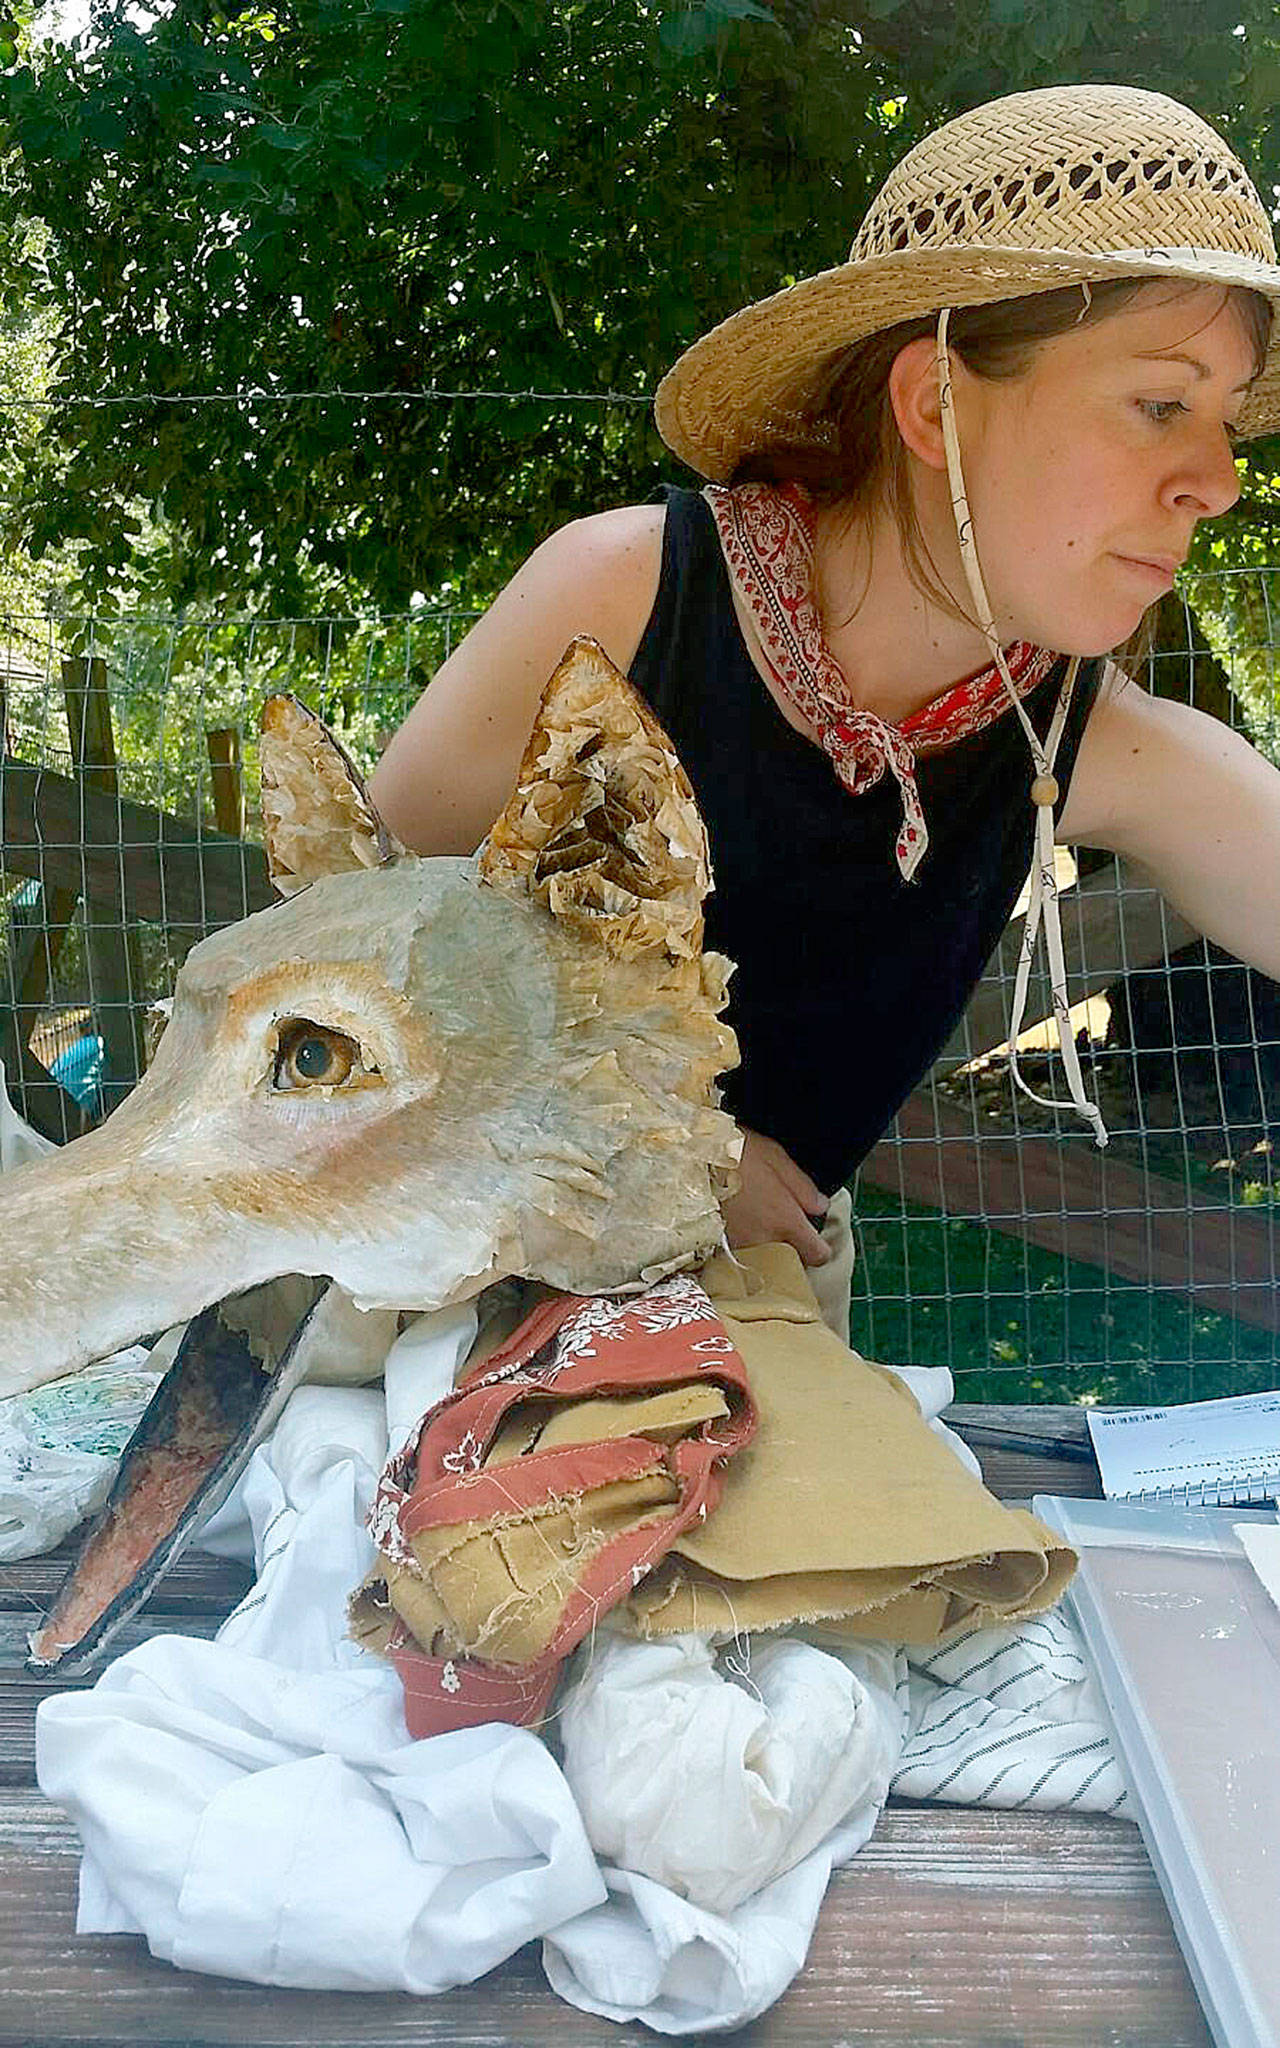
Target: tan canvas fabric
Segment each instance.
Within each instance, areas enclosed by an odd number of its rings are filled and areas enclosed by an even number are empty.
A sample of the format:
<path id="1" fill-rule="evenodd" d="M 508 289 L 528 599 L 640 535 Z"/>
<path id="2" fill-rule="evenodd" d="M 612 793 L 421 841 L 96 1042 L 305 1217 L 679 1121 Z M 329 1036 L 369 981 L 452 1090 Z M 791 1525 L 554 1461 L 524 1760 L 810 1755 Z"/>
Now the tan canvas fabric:
<path id="1" fill-rule="evenodd" d="M 675 1273 L 637 1296 L 543 1297 L 501 1345 L 477 1344 L 454 1391 L 435 1404 L 384 1468 L 369 1520 L 379 1561 L 351 1603 L 351 1626 L 359 1641 L 390 1656 L 402 1676 L 409 1731 L 419 1736 L 493 1719 L 539 1721 L 546 1709 L 561 1660 L 661 1559 L 680 1530 L 714 1512 L 728 1464 L 749 1440 L 756 1422 L 745 1371 L 706 1293 L 692 1275 Z"/>
<path id="2" fill-rule="evenodd" d="M 746 1366 L 759 1417 L 757 1435 L 730 1466 L 716 1514 L 678 1539 L 670 1555 L 627 1601 L 626 1620 L 637 1633 L 654 1637 L 689 1630 L 755 1630 L 815 1620 L 840 1633 L 929 1644 L 964 1624 L 1015 1620 L 1043 1610 L 1057 1599 L 1074 1570 L 1075 1555 L 1029 1513 L 1003 1507 L 960 1463 L 924 1422 L 910 1393 L 895 1376 L 850 1352 L 825 1325 L 799 1256 L 787 1246 L 773 1245 L 715 1258 L 702 1270 L 702 1281 Z"/>

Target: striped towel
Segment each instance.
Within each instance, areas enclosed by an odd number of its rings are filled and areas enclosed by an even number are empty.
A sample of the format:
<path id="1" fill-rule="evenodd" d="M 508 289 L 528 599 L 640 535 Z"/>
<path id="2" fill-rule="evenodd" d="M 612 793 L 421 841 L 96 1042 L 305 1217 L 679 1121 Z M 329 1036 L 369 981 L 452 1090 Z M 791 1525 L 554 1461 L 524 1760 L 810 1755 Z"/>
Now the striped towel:
<path id="1" fill-rule="evenodd" d="M 910 1654 L 907 1739 L 890 1787 L 894 1796 L 959 1804 L 1046 1810 L 1075 1809 L 1133 1818 L 1133 1808 L 1103 1720 L 1101 1709 L 1073 1623 L 1057 1608 L 1017 1628 L 972 1628 L 935 1651 Z"/>

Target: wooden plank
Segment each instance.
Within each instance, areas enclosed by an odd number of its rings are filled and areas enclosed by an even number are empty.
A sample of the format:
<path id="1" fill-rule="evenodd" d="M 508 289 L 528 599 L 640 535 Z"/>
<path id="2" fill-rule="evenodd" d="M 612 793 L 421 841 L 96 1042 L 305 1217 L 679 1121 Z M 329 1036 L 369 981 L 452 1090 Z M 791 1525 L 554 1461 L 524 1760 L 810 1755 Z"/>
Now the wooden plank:
<path id="1" fill-rule="evenodd" d="M 166 925 L 183 951 L 198 937 L 275 901 L 263 850 L 256 845 L 198 829 L 193 822 L 125 798 L 111 799 L 88 788 L 81 793 L 74 780 L 7 756 L 0 760 L 0 843 L 5 871 L 33 877 L 47 885 L 103 894 L 111 889 L 123 865 L 129 915 Z"/>
<path id="2" fill-rule="evenodd" d="M 1197 1305 L 1263 1328 L 1280 1330 L 1280 1290 L 1274 1227 L 1265 1217 L 1201 1196 L 1182 1183 L 1138 1171 L 1081 1140 L 1062 1140 L 1049 1133 L 1024 1132 L 1015 1137 L 975 1136 L 971 1120 L 957 1108 L 920 1089 L 904 1105 L 889 1136 L 874 1149 L 859 1171 L 867 1183 L 951 1214 L 969 1216 L 990 1227 L 1137 1283 L 1188 1294 Z"/>
<path id="3" fill-rule="evenodd" d="M 84 894 L 82 912 L 94 1021 L 103 1042 L 102 1097 L 108 1110 L 131 1090 L 146 1067 L 142 1012 L 148 995 L 136 931 L 130 929 L 123 863 L 118 860 L 106 869 L 106 887 Z M 97 790 L 115 802 L 118 796 L 118 777 L 105 663 L 100 659 L 68 659 L 61 663 L 70 747 L 82 788 Z"/>
<path id="4" fill-rule="evenodd" d="M 910 2043 L 915 2048 L 993 2048 L 993 2043 L 1071 2048 L 1123 2042 L 1126 2048 L 1208 2048 L 1208 2035 L 1136 1828 L 1095 1817 L 1005 1813 L 903 1805 L 887 1809 L 870 1843 L 833 1879 L 805 1966 L 783 1999 L 741 2036 L 758 2048 L 854 2048 L 854 2044 Z M 0 2042 L 125 2042 L 397 2045 L 418 2042 L 426 2048 L 554 2048 L 554 2043 L 652 2043 L 653 2034 L 635 2025 L 614 2027 L 565 2005 L 549 1992 L 531 1947 L 473 1986 L 427 1998 L 270 1990 L 173 1970 L 149 1957 L 138 1939 L 73 1936 L 77 1838 L 63 1817 L 30 1794 L 0 1798 L 0 1849 L 7 1879 L 0 1900 L 0 1953 L 5 1963 Z"/>
<path id="5" fill-rule="evenodd" d="M 979 1436 L 970 1443 L 981 1464 L 985 1484 L 1002 1499 L 1029 1498 L 1034 1494 L 1046 1493 L 1085 1498 L 1098 1498 L 1099 1474 L 1090 1448 L 1089 1458 L 1053 1457 L 992 1444 Z M 1085 1410 L 1077 1404 L 1028 1407 L 1020 1404 L 974 1404 L 956 1401 L 946 1410 L 943 1419 L 964 1433 L 966 1425 L 977 1425 L 981 1431 L 1034 1432 L 1036 1436 L 1080 1447 L 1090 1446 Z"/>

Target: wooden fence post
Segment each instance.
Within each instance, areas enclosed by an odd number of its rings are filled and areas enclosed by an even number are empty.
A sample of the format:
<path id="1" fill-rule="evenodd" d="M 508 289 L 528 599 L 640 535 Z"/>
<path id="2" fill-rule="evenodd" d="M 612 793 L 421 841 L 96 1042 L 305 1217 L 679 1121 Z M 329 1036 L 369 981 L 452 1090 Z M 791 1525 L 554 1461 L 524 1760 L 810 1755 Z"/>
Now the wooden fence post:
<path id="1" fill-rule="evenodd" d="M 245 805 L 242 774 L 241 736 L 238 727 L 208 729 L 206 739 L 210 764 L 214 815 L 217 829 L 230 837 L 242 840 L 245 834 Z"/>
<path id="2" fill-rule="evenodd" d="M 137 1081 L 146 1066 L 143 1021 L 145 981 L 136 933 L 128 929 L 123 857 L 122 849 L 104 894 L 83 897 L 83 917 L 96 1023 L 104 1042 L 103 1110 L 111 1109 Z M 61 662 L 71 752 L 82 790 L 95 789 L 115 798 L 119 792 L 105 660 L 76 658 Z"/>
<path id="3" fill-rule="evenodd" d="M 78 899 L 73 891 L 39 885 L 34 903 L 28 908 L 11 907 L 7 937 L 8 965 L 6 995 L 11 999 L 0 1006 L 0 1058 L 20 1112 L 44 1135 L 59 1143 L 80 1135 L 90 1121 L 78 1102 L 57 1083 L 30 1050 L 30 1033 Z M 7 706 L 4 684 L 0 678 L 0 764 L 8 755 Z M 4 836 L 4 802 L 0 795 L 0 846 Z M 3 787 L 4 768 L 0 766 L 0 792 Z"/>

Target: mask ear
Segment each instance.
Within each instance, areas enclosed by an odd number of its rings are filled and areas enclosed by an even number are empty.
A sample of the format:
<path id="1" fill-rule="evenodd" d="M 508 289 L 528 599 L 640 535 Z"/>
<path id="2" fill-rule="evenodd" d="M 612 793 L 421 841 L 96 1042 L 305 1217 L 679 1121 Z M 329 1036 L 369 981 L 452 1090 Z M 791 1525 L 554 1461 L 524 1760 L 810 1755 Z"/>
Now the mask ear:
<path id="1" fill-rule="evenodd" d="M 705 832 L 690 785 L 666 734 L 637 693 L 593 639 L 574 639 L 546 687 L 514 791 L 480 853 L 480 876 L 492 888 L 532 898 L 581 935 L 593 937 L 619 958 L 660 951 L 671 961 L 698 959 L 703 935 L 702 903 L 712 884 Z"/>
<path id="2" fill-rule="evenodd" d="M 261 765 L 262 809 L 270 874 L 277 891 L 287 897 L 327 874 L 382 865 L 406 851 L 381 820 L 351 759 L 319 718 L 289 694 L 268 698 L 261 714 Z"/>

